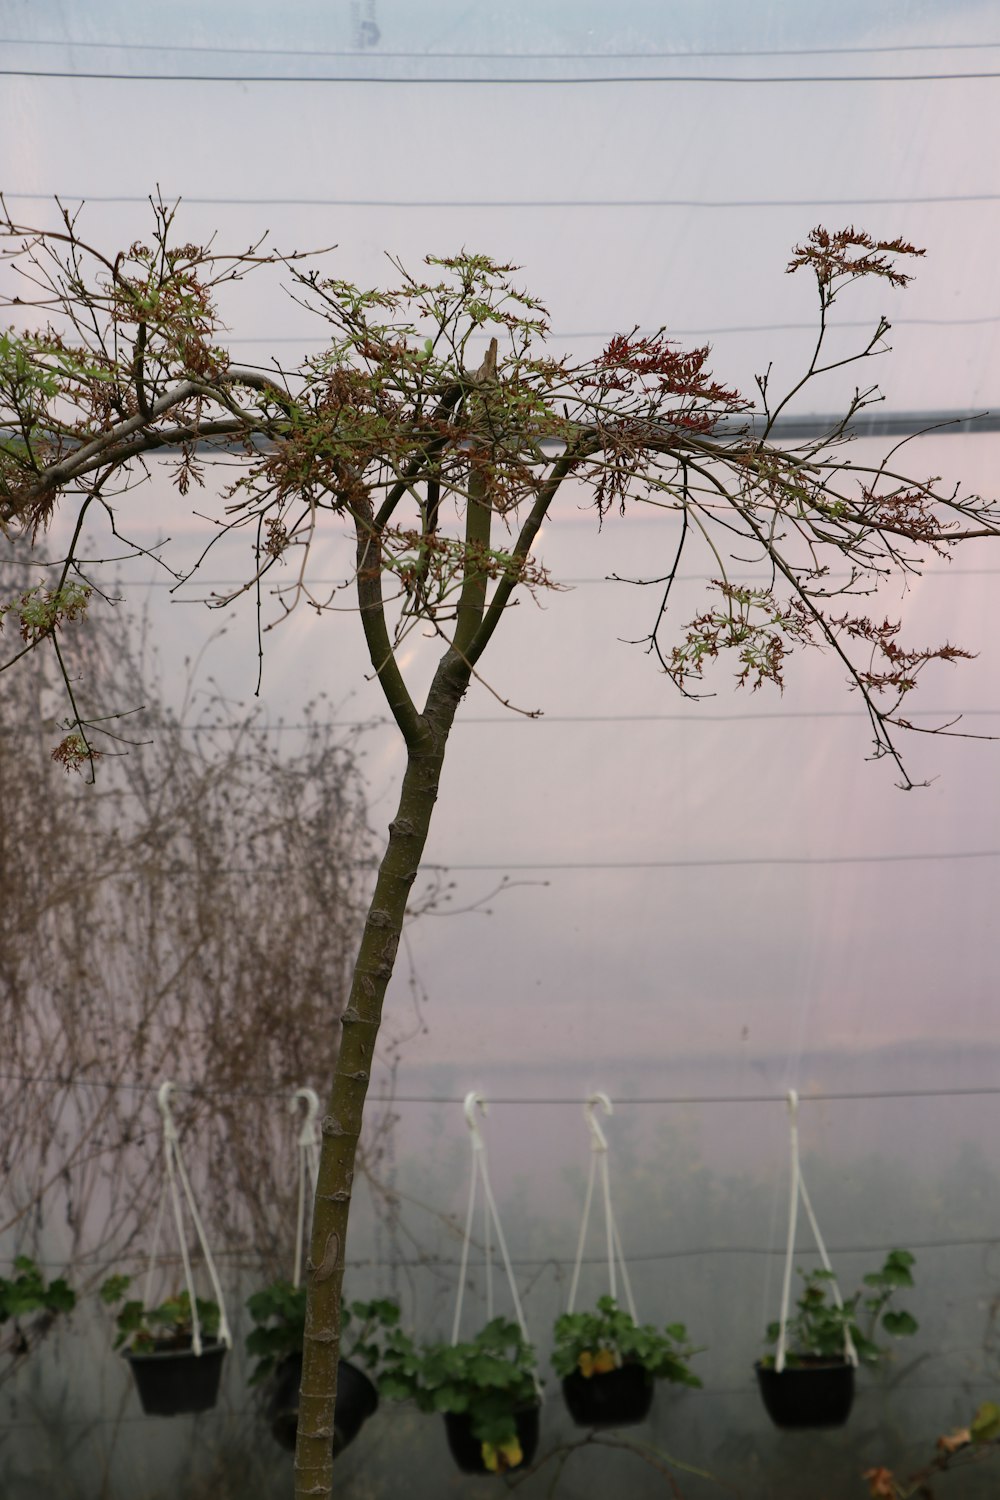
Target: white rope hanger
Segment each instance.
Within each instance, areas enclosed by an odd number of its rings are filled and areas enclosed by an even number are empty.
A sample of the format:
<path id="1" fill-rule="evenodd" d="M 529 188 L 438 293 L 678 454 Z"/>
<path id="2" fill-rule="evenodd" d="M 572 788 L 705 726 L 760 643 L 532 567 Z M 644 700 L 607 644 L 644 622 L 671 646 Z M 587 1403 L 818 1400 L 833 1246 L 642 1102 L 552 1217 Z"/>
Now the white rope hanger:
<path id="1" fill-rule="evenodd" d="M 495 1232 L 511 1293 L 516 1319 L 525 1342 L 531 1343 L 488 1173 L 486 1146 L 479 1127 L 477 1111 L 486 1116 L 487 1106 L 484 1097 L 473 1091 L 466 1095 L 463 1108 L 470 1135 L 472 1155 L 472 1168 L 451 1343 L 458 1344 L 478 1181 L 482 1181 L 484 1200 L 484 1233 L 488 1321 L 493 1319 L 492 1248 L 491 1226 Z M 541 1398 L 541 1387 L 536 1374 L 533 1380 Z"/>
<path id="2" fill-rule="evenodd" d="M 584 1106 L 584 1115 L 591 1138 L 591 1153 L 587 1187 L 567 1308 L 570 1314 L 574 1310 L 596 1178 L 600 1175 L 604 1213 L 610 1296 L 617 1300 L 616 1264 L 620 1269 L 628 1311 L 634 1322 L 638 1322 L 632 1290 L 611 1201 L 609 1177 L 609 1152 L 608 1143 L 596 1115 L 599 1106 L 609 1117 L 614 1111 L 609 1095 L 601 1091 L 589 1096 Z"/>
<path id="3" fill-rule="evenodd" d="M 789 1216 L 779 1329 L 779 1335 L 775 1360 L 775 1370 L 780 1374 L 786 1365 L 787 1327 L 796 1236 L 798 1202 L 801 1197 L 823 1266 L 831 1277 L 830 1286 L 835 1305 L 842 1310 L 844 1305 L 840 1291 L 809 1197 L 801 1171 L 797 1128 L 798 1096 L 795 1090 L 789 1090 L 787 1097 L 790 1127 L 791 1173 Z M 848 1363 L 856 1367 L 859 1362 L 849 1327 L 844 1325 L 844 1354 Z"/>
<path id="4" fill-rule="evenodd" d="M 311 1191 L 309 1202 L 315 1197 L 319 1168 L 319 1147 L 316 1131 L 316 1120 L 319 1109 L 319 1099 L 315 1091 L 307 1086 L 294 1091 L 291 1102 L 292 1113 L 297 1113 L 301 1102 L 306 1106 L 297 1144 L 298 1179 L 296 1233 L 292 1285 L 297 1289 L 301 1283 L 302 1261 L 305 1232 L 307 1197 L 307 1186 Z"/>
<path id="5" fill-rule="evenodd" d="M 158 1089 L 157 1101 L 163 1121 L 165 1179 L 155 1226 L 144 1295 L 144 1306 L 151 1306 L 154 1269 L 167 1196 L 171 1199 L 191 1313 L 193 1354 L 200 1356 L 203 1349 L 196 1294 L 184 1228 L 181 1197 L 183 1193 L 202 1250 L 220 1314 L 218 1339 L 228 1348 L 233 1344 L 220 1282 L 180 1149 L 179 1137 L 170 1107 L 169 1098 L 175 1086 L 171 1081 L 164 1081 Z"/>

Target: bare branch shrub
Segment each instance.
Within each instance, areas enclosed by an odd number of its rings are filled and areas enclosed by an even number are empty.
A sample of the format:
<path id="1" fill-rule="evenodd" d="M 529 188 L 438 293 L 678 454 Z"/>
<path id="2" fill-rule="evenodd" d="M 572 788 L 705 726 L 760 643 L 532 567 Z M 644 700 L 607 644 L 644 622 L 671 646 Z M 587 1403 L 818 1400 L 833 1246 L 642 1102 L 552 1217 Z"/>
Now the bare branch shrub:
<path id="1" fill-rule="evenodd" d="M 292 1090 L 306 1084 L 322 1087 L 334 1067 L 338 1033 L 331 1021 L 343 1007 L 373 853 L 356 757 L 356 733 L 340 738 L 322 701 L 305 712 L 305 729 L 281 732 L 215 694 L 187 699 L 183 719 L 150 691 L 150 672 L 121 614 L 92 605 L 87 630 L 65 634 L 61 647 L 84 712 L 109 697 L 145 708 L 131 716 L 124 754 L 104 754 L 98 785 L 88 785 L 47 753 L 59 700 L 50 658 L 37 653 L 21 672 L 0 676 L 0 1002 L 5 1106 L 0 1127 L 0 1225 L 10 1245 L 30 1243 L 43 1230 L 49 1257 L 57 1240 L 67 1261 L 96 1268 L 145 1248 L 161 1180 L 159 1127 L 153 1092 L 164 1076 L 178 1081 L 177 1122 L 198 1144 L 198 1170 L 214 1241 L 286 1272 L 294 1192 Z"/>

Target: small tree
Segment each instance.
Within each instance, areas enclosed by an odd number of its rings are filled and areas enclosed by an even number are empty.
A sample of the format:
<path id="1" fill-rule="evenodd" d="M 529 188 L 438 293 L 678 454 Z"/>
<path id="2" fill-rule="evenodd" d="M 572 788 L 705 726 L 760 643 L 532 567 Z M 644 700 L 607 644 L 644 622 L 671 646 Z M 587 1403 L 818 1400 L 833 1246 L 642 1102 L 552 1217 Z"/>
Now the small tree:
<path id="1" fill-rule="evenodd" d="M 811 362 L 789 394 L 775 405 L 761 377 L 759 431 L 739 425 L 750 404 L 711 377 L 707 348 L 681 351 L 664 334 L 622 333 L 594 357 L 572 363 L 548 352 L 545 308 L 513 282 L 514 269 L 474 254 L 427 260 L 428 280 L 417 279 L 395 261 L 396 288 L 369 291 L 321 273 L 307 258 L 250 251 L 232 258 L 172 239 L 174 211 L 154 202 L 155 233 L 112 258 L 82 240 L 69 214 L 58 231 L 36 231 L 7 220 L 3 230 L 22 279 L 17 318 L 31 305 L 44 323 L 0 341 L 0 517 L 8 528 L 34 537 L 61 500 L 77 506 L 73 537 L 56 587 L 26 591 L 2 607 L 26 649 L 60 646 L 60 634 L 87 606 L 76 540 L 92 511 L 117 521 L 116 497 L 150 453 L 180 450 L 176 481 L 183 494 L 213 446 L 243 448 L 243 471 L 229 490 L 219 529 L 250 528 L 252 565 L 241 592 L 257 590 L 282 561 L 298 560 L 292 581 L 275 588 L 280 616 L 304 601 L 322 612 L 329 602 L 310 589 L 307 562 L 313 538 L 331 521 L 353 534 L 357 612 L 374 672 L 407 750 L 401 790 L 358 951 L 326 1117 L 308 1271 L 308 1306 L 296 1470 L 297 1496 L 328 1496 L 341 1286 L 355 1156 L 383 1000 L 437 797 L 448 737 L 459 706 L 517 592 L 549 585 L 533 547 L 558 494 L 571 483 L 589 488 L 599 520 L 634 503 L 648 503 L 675 520 L 649 647 L 677 688 L 690 694 L 722 651 L 735 652 L 740 685 L 782 684 L 786 660 L 796 646 L 825 645 L 837 656 L 868 712 L 877 757 L 888 756 L 911 787 L 897 744 L 909 695 L 925 665 L 969 654 L 950 645 L 916 650 L 899 644 L 897 623 L 860 614 L 853 598 L 886 574 L 913 571 L 928 552 L 945 554 L 966 538 L 998 535 L 1000 506 L 899 472 L 894 454 L 871 466 L 848 462 L 840 451 L 848 421 L 878 393 L 859 389 L 832 433 L 790 449 L 771 441 L 777 415 L 807 383 L 850 360 L 825 361 L 827 319 L 840 292 L 863 276 L 905 285 L 899 264 L 922 253 L 903 241 L 815 229 L 787 267 L 812 271 L 819 291 L 819 331 Z M 328 347 L 293 371 L 240 367 L 219 346 L 217 300 L 224 285 L 270 263 L 292 277 L 295 296 L 328 324 Z M 710 602 L 670 643 L 663 636 L 666 607 L 683 554 L 705 547 Z M 411 693 L 399 647 L 414 629 L 438 639 L 440 656 L 422 704 Z M 67 765 L 92 762 L 99 731 L 74 708 L 58 755 Z M 729 579 L 728 559 L 759 558 L 765 582 L 752 588 Z M 883 318 L 855 359 L 874 356 L 890 326 Z M 828 560 L 847 566 L 848 581 L 834 583 Z"/>

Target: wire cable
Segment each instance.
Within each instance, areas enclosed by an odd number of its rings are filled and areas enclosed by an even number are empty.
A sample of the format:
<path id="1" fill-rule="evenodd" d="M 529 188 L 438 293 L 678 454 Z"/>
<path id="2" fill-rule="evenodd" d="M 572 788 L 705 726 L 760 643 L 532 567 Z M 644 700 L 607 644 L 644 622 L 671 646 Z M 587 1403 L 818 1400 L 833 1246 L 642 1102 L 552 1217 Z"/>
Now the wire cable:
<path id="1" fill-rule="evenodd" d="M 698 209 L 721 210 L 897 206 L 993 202 L 1000 201 L 999 192 L 986 191 L 979 193 L 829 198 L 715 199 L 661 198 L 471 199 L 355 198 L 179 195 L 178 201 L 191 206 L 234 207 L 248 206 L 338 208 L 380 208 L 396 210 L 433 209 L 529 210 L 534 209 Z M 56 201 L 112 205 L 149 203 L 149 194 L 99 194 L 20 192 L 4 190 L 5 201 Z M 785 325 L 761 325 L 762 331 Z M 815 323 L 803 325 L 815 330 Z"/>
<path id="2" fill-rule="evenodd" d="M 550 75 L 534 77 L 414 76 L 332 74 L 232 74 L 154 73 L 17 68 L 0 68 L 0 76 L 83 81 L 172 82 L 291 84 L 354 84 L 384 86 L 466 86 L 565 87 L 625 84 L 694 84 L 755 86 L 872 83 L 904 83 L 992 81 L 1000 77 L 1000 70 L 987 70 L 963 72 L 771 75 L 607 74 L 571 77 Z"/>
<path id="3" fill-rule="evenodd" d="M 456 719 L 455 726 L 549 726 L 553 725 L 671 723 L 693 725 L 779 721 L 849 720 L 863 722 L 856 709 L 836 710 L 790 710 L 711 713 L 694 710 L 684 713 L 556 714 L 542 712 L 533 717 L 515 713 L 503 715 L 465 715 Z M 369 730 L 394 726 L 396 722 L 387 715 L 375 715 L 364 719 L 335 719 L 289 722 L 248 723 L 235 726 L 225 723 L 172 724 L 170 728 L 191 735 L 225 734 L 235 727 L 242 733 L 264 735 L 334 729 Z M 908 719 L 925 718 L 996 718 L 1000 713 L 999 708 L 956 708 L 910 711 Z M 0 736 L 11 738 L 43 737 L 51 731 L 43 724 L 0 724 Z"/>
<path id="4" fill-rule="evenodd" d="M 622 871 L 659 869 L 780 868 L 830 867 L 855 865 L 935 862 L 953 860 L 962 861 L 1000 858 L 1000 849 L 868 854 L 853 854 L 838 856 L 757 856 L 658 860 L 586 861 L 537 860 L 529 862 L 489 861 L 470 863 L 446 862 L 422 864 L 418 867 L 421 871 L 437 871 L 441 873 L 553 871 Z"/>
<path id="5" fill-rule="evenodd" d="M 1000 1096 L 1000 1085 L 870 1090 L 822 1090 L 799 1095 L 799 1104 L 917 1099 L 991 1097 Z M 614 1107 L 643 1106 L 725 1106 L 785 1104 L 788 1092 L 776 1091 L 756 1094 L 682 1094 L 610 1096 Z M 44 1085 L 68 1089 L 79 1087 L 138 1093 L 156 1094 L 160 1084 L 84 1077 L 69 1079 L 61 1075 L 27 1074 L 0 1069 L 0 1080 L 33 1086 Z M 202 1098 L 265 1099 L 288 1099 L 288 1088 L 224 1089 L 176 1083 L 173 1091 Z M 366 1106 L 410 1104 L 449 1107 L 464 1103 L 466 1095 L 382 1094 L 370 1093 Z M 490 1093 L 490 1105 L 564 1107 L 580 1107 L 584 1100 L 582 1095 L 499 1095 Z"/>
<path id="6" fill-rule="evenodd" d="M 777 332 L 804 331 L 816 335 L 816 323 L 804 321 L 756 325 L 736 325 L 694 328 L 665 328 L 671 338 L 704 338 L 722 335 L 760 334 Z M 314 344 L 322 347 L 329 343 L 329 337 L 314 334 L 288 335 L 257 334 L 240 336 L 226 341 L 232 346 L 263 344 L 269 346 Z M 1000 313 L 963 318 L 895 318 L 890 325 L 892 329 L 909 326 L 954 327 L 990 325 L 1000 322 Z M 545 336 L 548 342 L 560 340 L 599 339 L 604 340 L 620 334 L 622 330 L 555 330 Z M 827 328 L 827 336 L 841 330 L 872 329 L 873 319 L 841 320 Z M 636 331 L 640 338 L 660 330 L 640 327 Z M 489 336 L 486 330 L 474 336 L 485 338 Z"/>
<path id="7" fill-rule="evenodd" d="M 716 1244 L 645 1252 L 628 1257 L 632 1263 L 655 1263 L 709 1255 L 722 1256 L 738 1255 L 760 1257 L 778 1257 L 784 1252 L 781 1247 L 740 1244 L 720 1245 Z M 364 1257 L 351 1256 L 351 1266 L 355 1268 L 396 1267 L 411 1269 L 428 1268 L 457 1268 L 459 1261 L 453 1257 L 428 1252 L 422 1255 L 391 1257 L 372 1256 Z M 920 1252 L 1000 1247 L 1000 1236 L 986 1235 L 924 1240 L 907 1240 L 908 1247 Z M 511 1265 L 527 1269 L 539 1269 L 548 1266 L 561 1268 L 562 1260 L 554 1256 L 511 1256 Z M 886 1245 L 882 1242 L 877 1244 L 829 1245 L 829 1253 L 838 1255 L 884 1253 Z M 217 1259 L 244 1269 L 255 1267 L 260 1263 L 245 1250 L 229 1251 L 217 1252 Z M 43 1270 L 65 1270 L 66 1262 L 36 1259 L 35 1263 Z M 583 1256 L 582 1265 L 606 1265 L 604 1256 L 592 1254 Z M 469 1258 L 470 1270 L 484 1269 L 485 1260 Z M 165 1263 L 179 1263 L 179 1255 L 163 1258 Z M 88 1257 L 80 1257 L 80 1264 L 84 1264 Z"/>
<path id="8" fill-rule="evenodd" d="M 995 50 L 1000 47 L 1000 41 L 908 43 L 857 46 L 711 50 L 648 50 L 641 52 L 616 51 L 508 52 L 463 50 L 389 51 L 379 48 L 374 54 L 378 59 L 437 60 L 588 60 L 604 63 L 609 59 L 647 59 L 655 57 L 676 60 L 715 58 L 896 54 L 907 52 Z M 373 55 L 369 49 L 259 48 L 189 44 L 153 44 L 117 40 L 109 42 L 80 40 L 72 38 L 34 38 L 0 37 L 0 45 L 10 45 L 165 53 L 217 53 L 229 56 L 296 56 L 368 59 Z"/>

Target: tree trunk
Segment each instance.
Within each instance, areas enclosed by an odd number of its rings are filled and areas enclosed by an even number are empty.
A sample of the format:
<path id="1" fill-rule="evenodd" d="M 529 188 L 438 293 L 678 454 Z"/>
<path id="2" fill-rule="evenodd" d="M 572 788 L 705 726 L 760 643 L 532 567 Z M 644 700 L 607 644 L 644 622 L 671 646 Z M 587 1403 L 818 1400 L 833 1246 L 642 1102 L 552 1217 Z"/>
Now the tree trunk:
<path id="1" fill-rule="evenodd" d="M 409 746 L 398 809 L 389 829 L 389 841 L 380 866 L 353 975 L 349 1001 L 342 1018 L 342 1041 L 327 1113 L 323 1120 L 319 1175 L 306 1280 L 308 1292 L 295 1471 L 295 1500 L 331 1496 L 333 1480 L 331 1450 L 346 1236 L 357 1146 L 385 991 L 392 974 L 409 895 L 424 849 L 439 786 L 447 737 L 470 678 L 470 667 L 451 647 L 438 665 L 425 705 L 418 742 Z"/>

